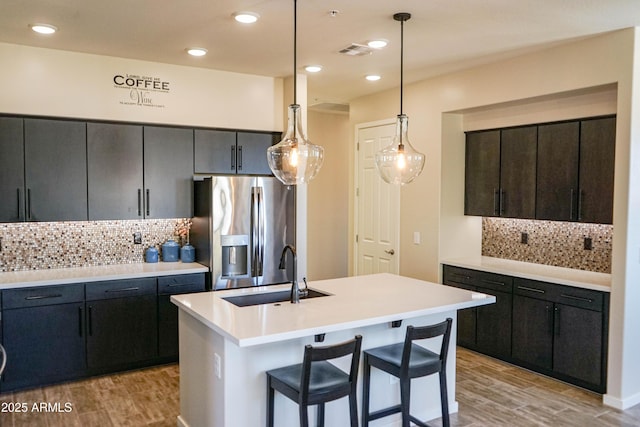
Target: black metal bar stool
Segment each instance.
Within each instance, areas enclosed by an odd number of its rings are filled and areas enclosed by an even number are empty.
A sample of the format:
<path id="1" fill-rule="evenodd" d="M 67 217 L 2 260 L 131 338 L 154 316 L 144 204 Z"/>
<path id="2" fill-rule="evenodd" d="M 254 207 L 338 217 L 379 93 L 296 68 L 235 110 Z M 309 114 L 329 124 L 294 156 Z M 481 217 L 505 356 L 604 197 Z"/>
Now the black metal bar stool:
<path id="1" fill-rule="evenodd" d="M 304 358 L 302 363 L 267 371 L 267 391 L 268 395 L 267 412 L 267 427 L 274 427 L 274 391 L 276 390 L 299 404 L 300 427 L 308 427 L 308 406 L 318 405 L 317 423 L 320 427 L 324 425 L 324 409 L 325 403 L 345 396 L 349 397 L 351 427 L 357 427 L 358 421 L 356 394 L 356 386 L 362 337 L 358 335 L 353 339 L 336 345 L 321 347 L 305 346 Z M 327 361 L 347 356 L 351 353 L 351 365 L 349 374 Z"/>
<path id="2" fill-rule="evenodd" d="M 446 378 L 446 363 L 452 323 L 452 319 L 448 318 L 443 322 L 433 325 L 421 327 L 408 326 L 406 332 L 404 343 L 398 343 L 365 350 L 363 354 L 363 392 L 362 427 L 368 427 L 369 422 L 398 412 L 402 413 L 402 427 L 409 427 L 411 421 L 419 426 L 426 427 L 427 425 L 410 414 L 410 383 L 411 379 L 438 373 L 440 381 L 440 393 L 443 427 L 449 427 L 449 417 Z M 370 373 L 373 366 L 400 379 L 401 404 L 369 413 L 370 383 Z M 438 337 L 442 335 L 442 342 L 439 355 L 414 343 L 412 341 Z"/>

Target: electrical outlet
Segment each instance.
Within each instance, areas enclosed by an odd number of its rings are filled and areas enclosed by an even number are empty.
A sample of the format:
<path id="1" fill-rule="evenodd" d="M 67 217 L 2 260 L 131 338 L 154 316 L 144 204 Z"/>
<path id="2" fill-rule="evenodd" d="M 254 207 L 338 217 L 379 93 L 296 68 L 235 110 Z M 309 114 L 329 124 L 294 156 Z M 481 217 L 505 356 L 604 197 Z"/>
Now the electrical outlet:
<path id="1" fill-rule="evenodd" d="M 592 250 L 592 238 L 588 237 L 585 237 L 584 240 L 584 250 Z"/>
<path id="2" fill-rule="evenodd" d="M 523 244 L 528 244 L 528 233 L 524 232 L 522 232 L 521 235 L 520 243 Z"/>
<path id="3" fill-rule="evenodd" d="M 134 232 L 133 235 L 133 243 L 136 244 L 142 244 L 142 239 L 141 232 Z"/>

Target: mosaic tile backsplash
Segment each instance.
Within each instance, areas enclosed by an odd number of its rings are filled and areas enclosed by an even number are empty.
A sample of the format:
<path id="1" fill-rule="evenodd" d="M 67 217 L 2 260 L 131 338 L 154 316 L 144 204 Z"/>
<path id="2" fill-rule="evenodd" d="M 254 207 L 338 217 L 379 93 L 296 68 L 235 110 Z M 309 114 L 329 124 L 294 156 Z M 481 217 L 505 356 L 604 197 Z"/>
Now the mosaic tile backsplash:
<path id="1" fill-rule="evenodd" d="M 611 261 L 613 226 L 611 225 L 529 220 L 494 218 L 482 218 L 482 255 L 499 258 L 606 273 L 611 273 Z M 592 238 L 592 250 L 584 250 L 584 237 Z M 528 233 L 528 244 L 521 243 L 521 233 Z"/>
<path id="2" fill-rule="evenodd" d="M 188 220 L 184 219 L 164 219 L 162 220 L 92 221 L 38 223 L 33 222 L 17 223 L 0 223 L 0 272 L 120 264 L 139 263 L 144 262 L 144 252 L 151 244 L 160 249 L 160 245 L 169 239 L 177 239 L 180 232 L 184 233 L 184 226 Z M 140 232 L 142 236 L 142 244 L 133 244 L 134 232 Z"/>

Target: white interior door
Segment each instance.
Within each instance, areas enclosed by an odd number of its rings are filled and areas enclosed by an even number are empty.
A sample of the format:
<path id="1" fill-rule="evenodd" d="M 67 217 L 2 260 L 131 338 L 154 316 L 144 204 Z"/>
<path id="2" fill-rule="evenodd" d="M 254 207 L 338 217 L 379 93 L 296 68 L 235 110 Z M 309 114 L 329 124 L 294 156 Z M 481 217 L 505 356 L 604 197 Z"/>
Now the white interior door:
<path id="1" fill-rule="evenodd" d="M 356 259 L 355 274 L 359 275 L 386 272 L 399 273 L 399 230 L 400 190 L 399 186 L 387 184 L 378 175 L 375 164 L 375 153 L 384 147 L 391 143 L 395 130 L 395 121 L 387 121 L 379 123 L 357 126 L 357 158 L 356 203 L 357 208 L 355 229 L 356 233 Z"/>

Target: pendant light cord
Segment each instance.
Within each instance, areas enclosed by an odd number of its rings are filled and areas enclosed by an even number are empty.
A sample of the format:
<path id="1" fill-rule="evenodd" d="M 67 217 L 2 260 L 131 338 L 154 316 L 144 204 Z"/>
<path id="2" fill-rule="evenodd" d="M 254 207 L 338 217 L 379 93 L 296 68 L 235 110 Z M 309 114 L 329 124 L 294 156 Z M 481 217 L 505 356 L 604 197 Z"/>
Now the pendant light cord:
<path id="1" fill-rule="evenodd" d="M 403 19 L 399 22 L 401 22 L 401 49 L 400 70 L 401 74 L 400 79 L 400 115 L 404 114 L 403 113 L 403 48 L 404 44 L 403 37 L 403 33 L 404 19 Z"/>
<path id="2" fill-rule="evenodd" d="M 293 71 L 294 83 L 293 92 L 294 104 L 297 104 L 297 77 L 296 73 L 297 69 L 296 62 L 297 64 L 297 0 L 294 0 L 294 50 Z"/>

